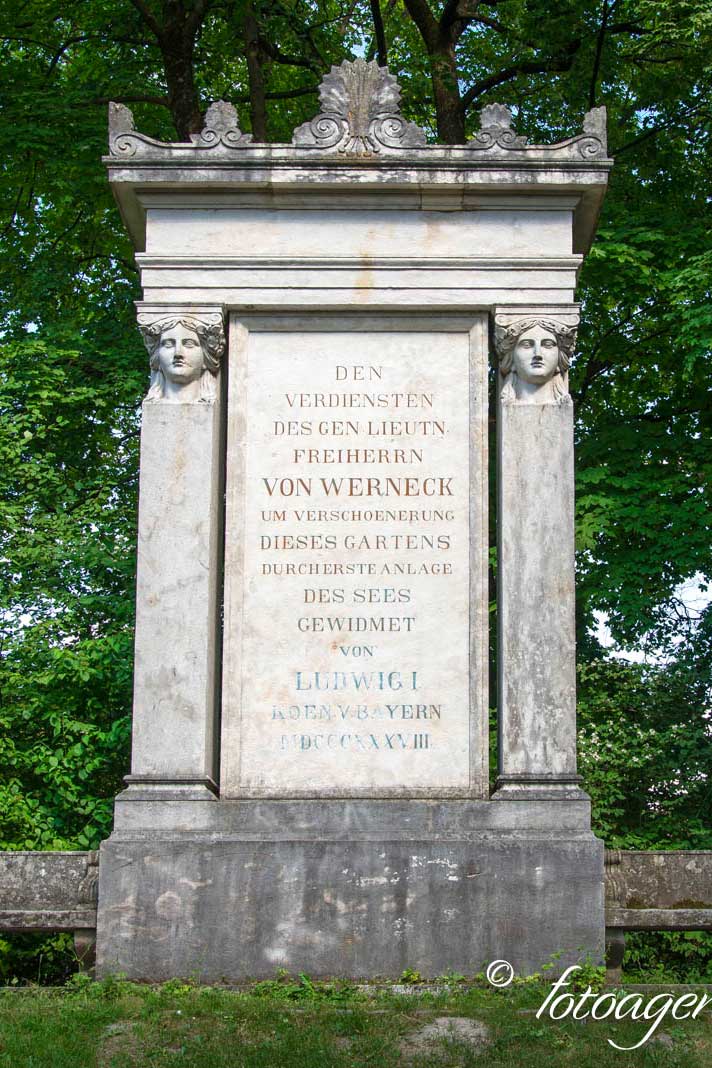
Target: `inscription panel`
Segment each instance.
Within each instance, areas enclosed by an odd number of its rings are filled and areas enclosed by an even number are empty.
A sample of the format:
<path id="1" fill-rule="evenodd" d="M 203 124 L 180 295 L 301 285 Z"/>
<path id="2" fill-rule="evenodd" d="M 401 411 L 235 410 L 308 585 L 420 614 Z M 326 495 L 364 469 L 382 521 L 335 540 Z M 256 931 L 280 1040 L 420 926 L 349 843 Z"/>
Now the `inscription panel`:
<path id="1" fill-rule="evenodd" d="M 472 727 L 470 660 L 480 654 L 481 636 L 471 634 L 473 484 L 481 485 L 480 452 L 472 449 L 471 426 L 480 435 L 481 392 L 485 387 L 481 355 L 474 363 L 469 332 L 308 330 L 237 330 L 231 358 L 231 404 L 227 470 L 226 621 L 223 702 L 223 796 L 412 795 L 469 794 L 482 739 Z M 474 515 L 479 537 L 483 517 Z"/>

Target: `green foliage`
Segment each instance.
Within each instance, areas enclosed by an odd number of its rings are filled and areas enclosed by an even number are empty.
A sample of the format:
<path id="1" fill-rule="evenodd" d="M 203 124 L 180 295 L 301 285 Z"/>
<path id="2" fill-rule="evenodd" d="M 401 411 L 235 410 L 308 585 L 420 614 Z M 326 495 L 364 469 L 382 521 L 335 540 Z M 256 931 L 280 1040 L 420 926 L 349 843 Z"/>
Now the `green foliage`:
<path id="1" fill-rule="evenodd" d="M 29 933 L 0 937 L 0 986 L 36 985 L 41 986 L 59 986 L 75 978 L 78 965 L 72 937 L 69 933 L 50 935 Z"/>
<path id="2" fill-rule="evenodd" d="M 596 661 L 579 665 L 579 765 L 585 788 L 591 795 L 593 828 L 611 848 L 637 849 L 712 849 L 712 799 L 709 788 L 710 754 L 710 680 L 682 658 L 669 665 L 641 665 L 612 660 Z"/>
<path id="3" fill-rule="evenodd" d="M 681 650 L 676 660 L 666 664 L 641 665 L 609 660 L 579 664 L 579 767 L 592 800 L 593 829 L 613 849 L 712 849 L 712 798 L 709 787 L 710 761 L 710 672 L 700 672 L 694 658 L 690 663 L 689 651 Z M 708 982 L 712 980 L 712 934 L 708 932 L 647 932 L 626 935 L 625 980 L 636 982 Z"/>
<path id="4" fill-rule="evenodd" d="M 712 579 L 712 540 L 710 536 L 712 273 L 710 110 L 712 23 L 709 0 L 573 0 L 561 6 L 535 0 L 477 4 L 458 22 L 451 93 L 460 102 L 465 130 L 476 129 L 478 107 L 497 99 L 513 107 L 517 129 L 539 143 L 570 137 L 591 105 L 606 104 L 614 166 L 597 238 L 581 272 L 582 328 L 571 383 L 577 411 L 577 522 L 581 764 L 598 831 L 611 847 L 710 848 L 709 749 L 712 608 L 693 614 L 680 598 L 680 583 Z M 129 102 L 142 132 L 171 140 L 179 117 L 171 101 L 166 54 L 153 22 L 198 10 L 198 6 L 99 0 L 88 5 L 0 1 L 0 45 L 2 270 L 0 300 L 0 849 L 93 848 L 109 833 L 112 799 L 127 768 L 131 678 L 139 402 L 147 374 L 131 302 L 140 295 L 130 244 L 110 194 L 100 157 L 105 150 L 107 99 Z M 242 129 L 250 129 L 256 92 L 247 66 L 246 15 L 251 10 L 258 25 L 268 138 L 288 141 L 293 127 L 316 113 L 316 85 L 331 63 L 375 50 L 370 4 L 331 1 L 221 5 L 208 0 L 188 42 L 199 107 L 221 97 L 237 103 Z M 403 86 L 403 111 L 437 138 L 430 58 L 412 16 L 412 3 L 381 5 L 390 64 Z M 656 650 L 661 662 L 640 666 L 604 659 L 594 633 L 601 612 L 619 644 Z M 453 6 L 433 3 L 428 9 L 438 19 Z"/>
<path id="5" fill-rule="evenodd" d="M 0 515 L 0 626 L 2 657 L 0 720 L 0 848 L 95 848 L 110 829 L 112 793 L 117 789 L 125 763 L 129 726 L 132 650 L 132 594 L 135 542 L 137 423 L 135 403 L 115 404 L 118 397 L 139 385 L 130 354 L 115 353 L 111 364 L 94 341 L 78 337 L 72 348 L 30 337 L 5 343 L 0 351 Z"/>
<path id="6" fill-rule="evenodd" d="M 626 948 L 623 964 L 625 981 L 635 983 L 712 983 L 712 932 L 697 931 L 685 932 L 635 932 L 626 935 Z"/>
<path id="7" fill-rule="evenodd" d="M 358 992 L 355 985 L 343 980 L 328 982 L 315 981 L 302 973 L 295 980 L 281 968 L 276 979 L 263 981 L 253 984 L 252 993 L 256 997 L 299 1002 L 303 1001 L 312 1002 L 320 1001 L 331 1002 L 340 1002 L 357 998 Z"/>
<path id="8" fill-rule="evenodd" d="M 574 992 L 584 992 L 590 988 L 593 992 L 598 993 L 602 991 L 605 985 L 606 973 L 605 966 L 597 965 L 588 956 L 580 965 L 580 970 L 572 975 L 571 988 Z"/>
<path id="9" fill-rule="evenodd" d="M 188 994 L 195 989 L 195 983 L 178 978 L 173 978 L 162 984 L 161 993 L 167 997 L 177 997 Z"/>
<path id="10" fill-rule="evenodd" d="M 151 987 L 119 982 L 120 995 L 106 999 L 99 984 L 89 984 L 63 995 L 32 991 L 0 996 L 0 1026 L 3 1036 L 0 1058 L 1 1068 L 72 1068 L 85 1064 L 113 1064 L 133 1068 L 173 1066 L 178 1061 L 196 1068 L 262 1068 L 351 1068 L 355 1065 L 383 1068 L 399 1065 L 486 1065 L 490 1068 L 548 1068 L 552 1065 L 579 1068 L 706 1068 L 712 1054 L 712 1022 L 708 1012 L 695 1019 L 676 1021 L 668 1014 L 660 1028 L 670 1037 L 665 1044 L 652 1041 L 628 1054 L 609 1046 L 609 1039 L 628 1047 L 641 1040 L 650 1021 L 553 1019 L 546 1012 L 537 1020 L 536 1013 L 550 988 L 542 983 L 509 988 L 506 994 L 489 988 L 453 990 L 442 996 L 396 997 L 386 992 L 376 1000 L 353 997 L 337 1004 L 317 1000 L 292 1004 L 280 998 L 254 997 L 254 992 L 201 987 L 172 999 Z M 435 1041 L 423 1041 L 422 1030 L 445 1016 L 477 1021 L 486 1027 L 490 1041 L 485 1048 L 444 1034 Z"/>

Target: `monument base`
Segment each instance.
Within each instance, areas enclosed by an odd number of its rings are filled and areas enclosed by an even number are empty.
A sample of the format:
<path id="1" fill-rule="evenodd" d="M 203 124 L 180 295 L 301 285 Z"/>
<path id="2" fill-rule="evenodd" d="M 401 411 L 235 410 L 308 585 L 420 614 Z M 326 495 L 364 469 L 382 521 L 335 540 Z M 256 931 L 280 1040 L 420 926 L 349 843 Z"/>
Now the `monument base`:
<path id="1" fill-rule="evenodd" d="M 588 800 L 502 801 L 229 801 L 117 801 L 117 830 L 101 847 L 97 956 L 98 976 L 121 972 L 136 980 L 162 980 L 179 975 L 209 982 L 273 976 L 278 968 L 315 977 L 393 978 L 409 967 L 430 978 L 452 970 L 471 976 L 496 959 L 509 960 L 518 975 L 532 974 L 557 955 L 555 973 L 585 957 L 604 960 L 603 844 L 590 833 Z"/>

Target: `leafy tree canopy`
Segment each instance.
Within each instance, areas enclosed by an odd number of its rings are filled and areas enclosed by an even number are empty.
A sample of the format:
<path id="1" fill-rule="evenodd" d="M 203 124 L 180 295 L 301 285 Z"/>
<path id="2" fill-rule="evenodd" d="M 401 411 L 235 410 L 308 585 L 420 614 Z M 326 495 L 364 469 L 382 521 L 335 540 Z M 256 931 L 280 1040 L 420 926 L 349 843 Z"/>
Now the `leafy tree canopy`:
<path id="1" fill-rule="evenodd" d="M 518 131 L 541 143 L 577 133 L 586 109 L 605 103 L 615 164 L 596 242 L 581 275 L 583 319 L 572 387 L 577 406 L 579 594 L 583 765 L 597 802 L 599 825 L 610 841 L 680 841 L 704 817 L 712 616 L 687 612 L 677 592 L 681 581 L 712 576 L 709 529 L 711 304 L 712 250 L 709 213 L 712 9 L 708 0 L 480 0 L 319 0 L 68 0 L 60 8 L 44 0 L 0 0 L 1 200 L 2 224 L 0 434 L 0 610 L 2 670 L 0 681 L 0 848 L 92 847 L 108 832 L 110 803 L 126 764 L 130 691 L 138 408 L 147 375 L 131 302 L 140 295 L 132 251 L 110 195 L 103 167 L 108 99 L 130 104 L 142 131 L 171 141 L 199 128 L 208 103 L 221 97 L 237 104 L 243 128 L 262 140 L 290 140 L 292 128 L 317 112 L 317 85 L 332 63 L 362 55 L 386 61 L 403 86 L 404 112 L 443 142 L 462 142 L 476 126 L 478 108 L 497 99 L 513 107 Z M 614 638 L 629 645 L 653 643 L 668 659 L 648 669 L 604 663 L 594 635 L 594 612 L 606 612 Z M 645 766 L 634 773 L 620 756 L 635 750 Z M 614 790 L 613 778 L 627 782 L 622 799 Z"/>

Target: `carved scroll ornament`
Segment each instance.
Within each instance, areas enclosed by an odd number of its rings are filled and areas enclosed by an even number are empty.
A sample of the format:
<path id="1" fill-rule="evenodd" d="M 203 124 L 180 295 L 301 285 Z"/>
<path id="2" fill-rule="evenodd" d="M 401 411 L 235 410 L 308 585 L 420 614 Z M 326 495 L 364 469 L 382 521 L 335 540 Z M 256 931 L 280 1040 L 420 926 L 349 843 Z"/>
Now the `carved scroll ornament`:
<path id="1" fill-rule="evenodd" d="M 226 345 L 222 314 L 218 312 L 199 317 L 179 314 L 160 317 L 139 315 L 138 324 L 149 354 L 151 379 L 145 402 L 183 403 L 214 403 L 216 395 L 216 379 Z"/>
<path id="2" fill-rule="evenodd" d="M 499 361 L 499 369 L 502 380 L 501 398 L 503 403 L 520 404 L 570 404 L 568 373 L 576 338 L 577 328 L 549 318 L 526 317 L 510 323 L 495 319 L 495 345 Z"/>
<path id="3" fill-rule="evenodd" d="M 401 91 L 394 76 L 376 63 L 360 59 L 333 66 L 319 87 L 321 111 L 315 118 L 295 129 L 291 145 L 269 146 L 253 143 L 251 136 L 241 131 L 235 106 L 222 100 L 212 104 L 206 111 L 203 130 L 184 143 L 164 143 L 136 131 L 131 110 L 123 104 L 109 103 L 109 148 L 111 156 L 128 160 L 161 159 L 201 164 L 212 158 L 263 158 L 266 147 L 300 157 L 300 150 L 320 150 L 326 154 L 358 157 L 385 156 L 410 149 L 426 149 L 429 157 L 446 159 L 453 153 L 465 163 L 485 155 L 490 158 L 544 162 L 606 160 L 606 107 L 594 108 L 584 116 L 583 133 L 553 145 L 530 144 L 513 129 L 512 113 L 507 106 L 497 103 L 487 104 L 480 112 L 480 128 L 464 146 L 426 145 L 425 131 L 400 114 Z"/>
<path id="4" fill-rule="evenodd" d="M 489 155 L 508 158 L 554 159 L 558 158 L 591 160 L 607 158 L 607 127 L 605 107 L 597 107 L 585 114 L 583 125 L 583 134 L 553 145 L 545 146 L 528 144 L 526 137 L 517 134 L 513 128 L 513 118 L 510 109 L 505 105 L 494 103 L 482 108 L 480 114 L 480 128 L 466 146 L 470 151 L 485 152 Z"/>
<path id="5" fill-rule="evenodd" d="M 526 148 L 527 143 L 526 137 L 516 134 L 512 127 L 512 113 L 505 105 L 494 103 L 482 108 L 480 114 L 480 129 L 469 143 L 469 147 L 487 149 L 498 147 L 505 150 L 514 150 Z"/>
<path id="6" fill-rule="evenodd" d="M 339 66 L 333 66 L 322 82 L 319 91 L 322 110 L 315 118 L 295 129 L 292 143 L 296 146 L 318 148 L 358 156 L 377 154 L 385 150 L 419 147 L 425 146 L 425 132 L 413 123 L 406 121 L 400 114 L 400 89 L 394 76 L 374 61 L 370 63 L 360 59 L 353 62 L 345 61 Z"/>
<path id="7" fill-rule="evenodd" d="M 243 149 L 252 143 L 252 135 L 244 134 L 239 128 L 237 112 L 233 105 L 223 100 L 210 105 L 205 114 L 204 125 L 201 133 L 191 135 L 190 143 L 174 144 L 161 142 L 136 131 L 132 112 L 126 105 L 110 102 L 109 107 L 109 148 L 111 155 L 129 158 L 159 158 L 174 155 L 176 150 L 181 154 L 195 157 L 196 151 L 205 150 L 221 156 L 234 149 Z"/>

